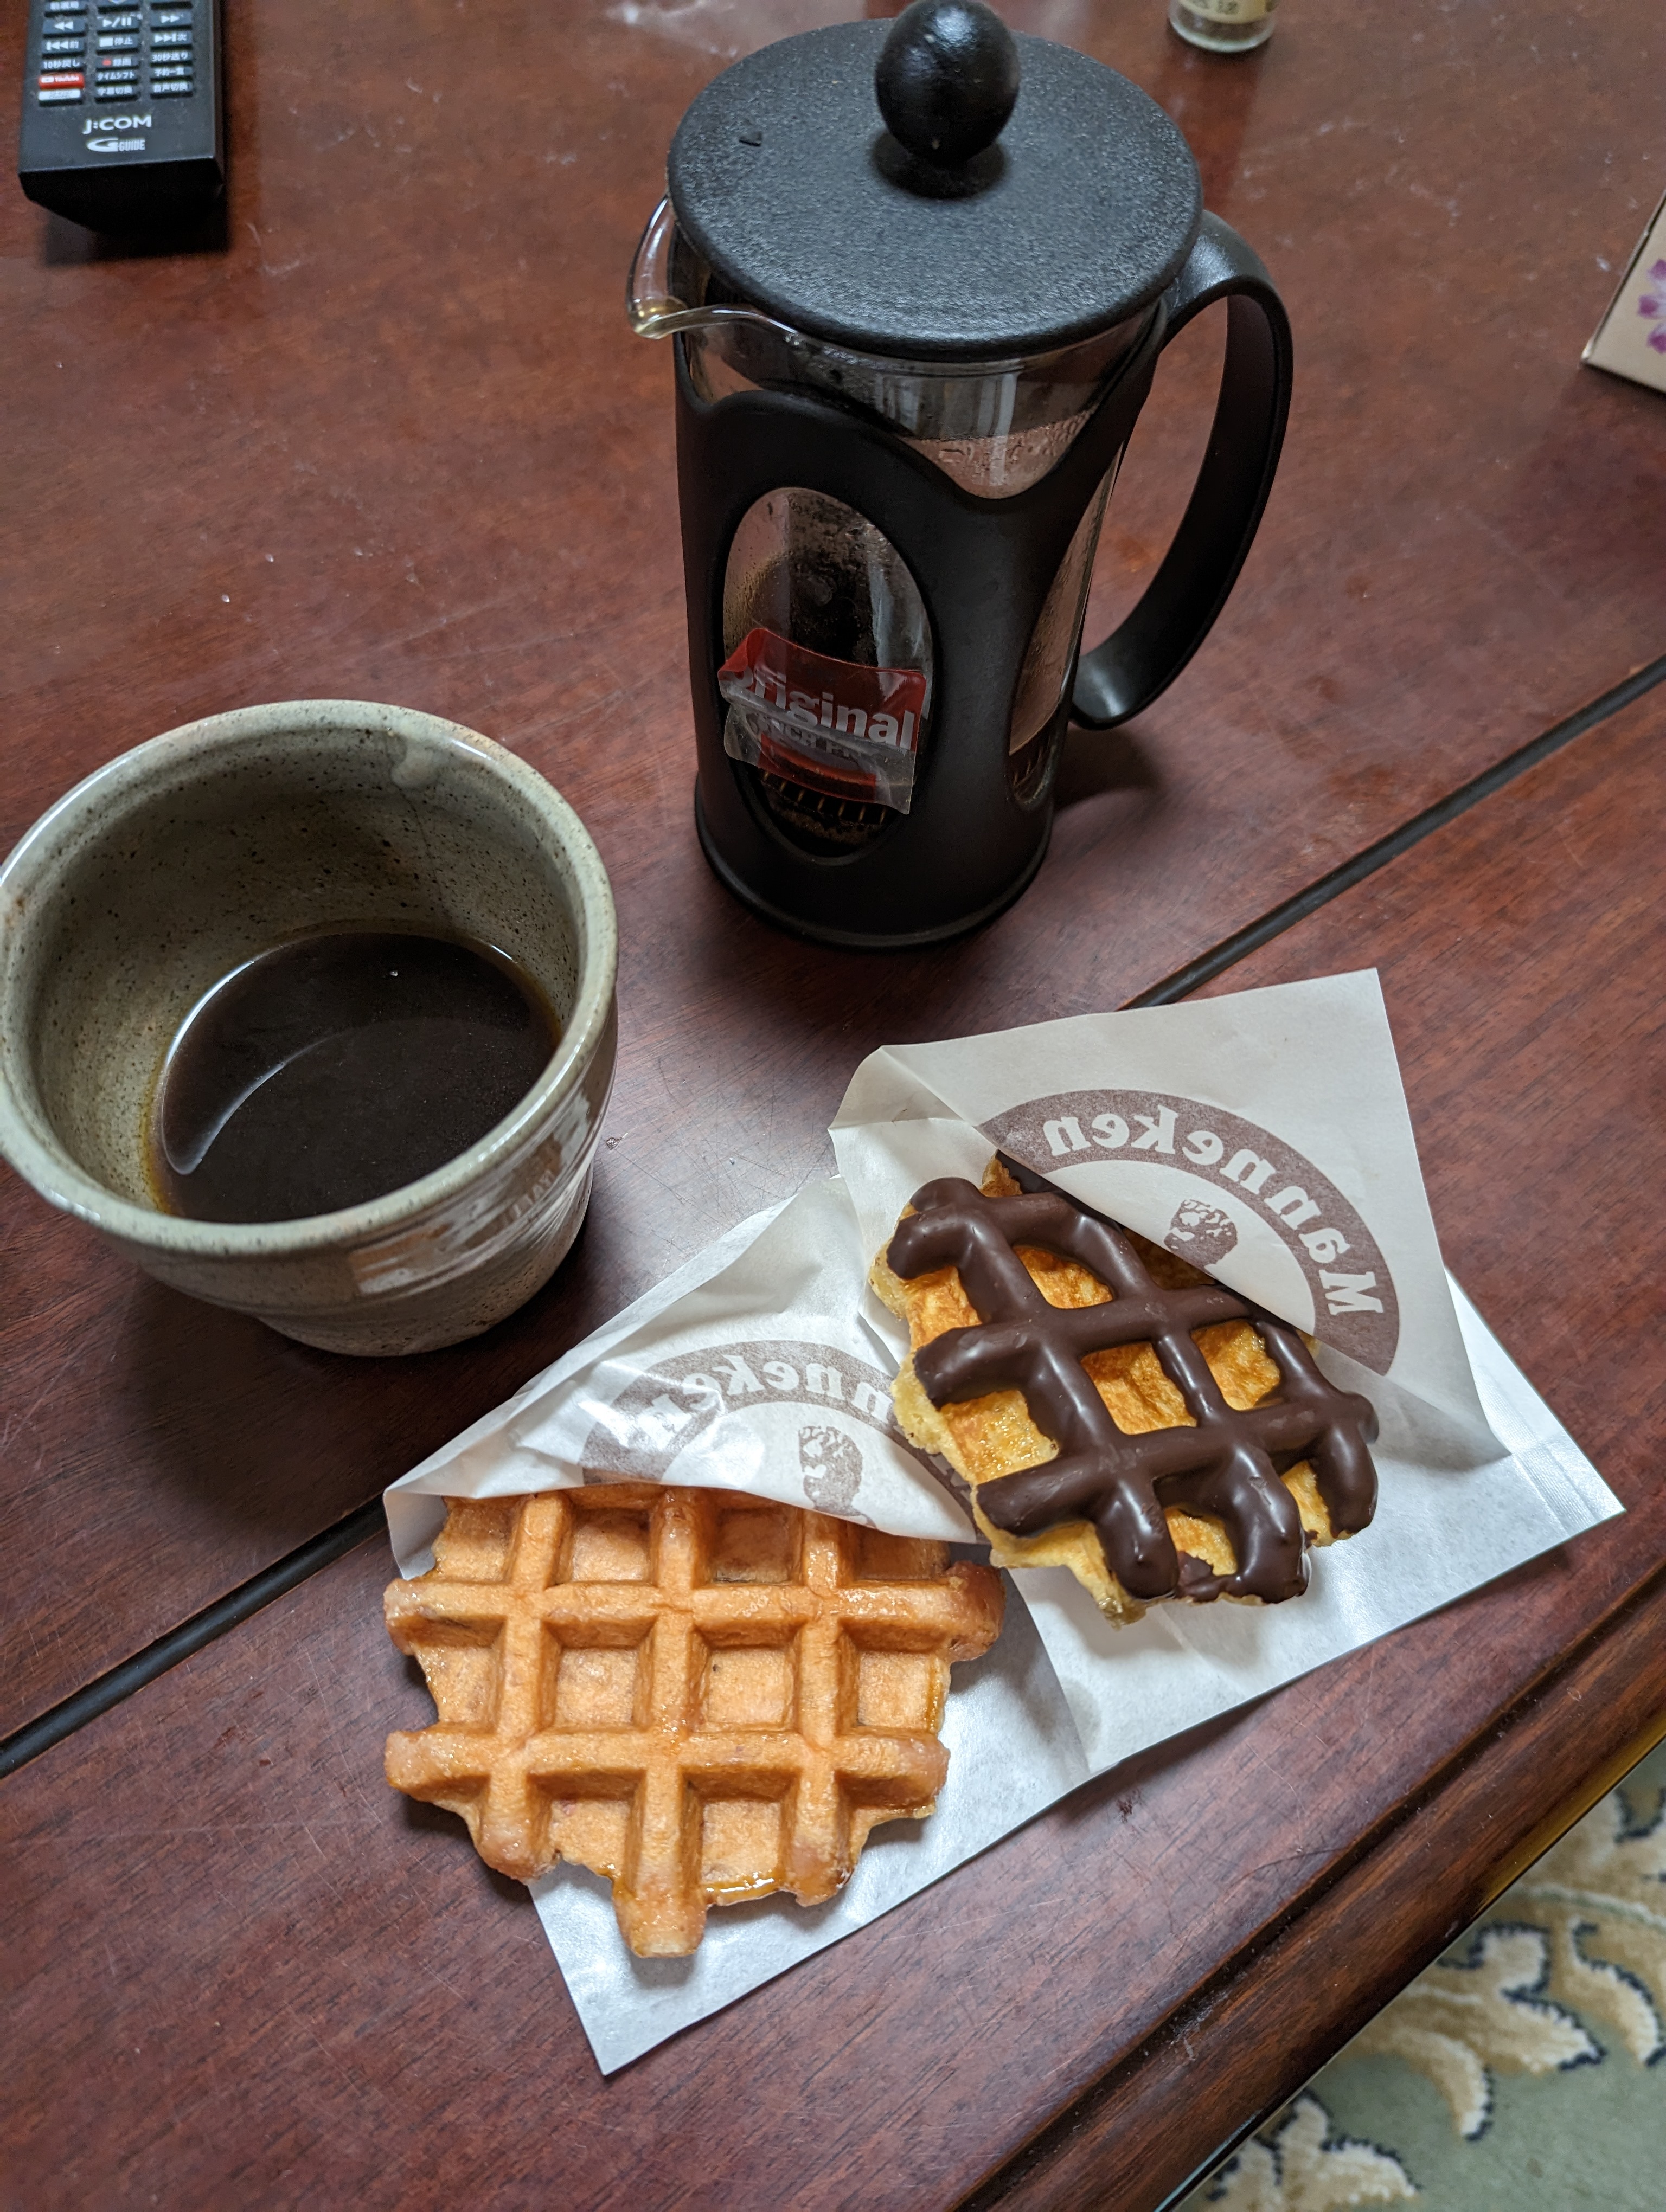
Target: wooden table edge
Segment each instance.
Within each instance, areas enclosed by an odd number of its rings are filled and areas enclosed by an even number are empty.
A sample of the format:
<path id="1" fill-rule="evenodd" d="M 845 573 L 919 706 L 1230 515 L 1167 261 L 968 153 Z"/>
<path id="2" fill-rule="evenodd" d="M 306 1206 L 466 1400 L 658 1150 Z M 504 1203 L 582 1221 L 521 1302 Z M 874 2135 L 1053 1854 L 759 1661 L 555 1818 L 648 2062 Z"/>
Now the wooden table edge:
<path id="1" fill-rule="evenodd" d="M 1575 1647 L 1554 1659 L 1325 1869 L 1269 1924 L 1177 2001 L 1166 2017 L 957 2204 L 968 2212 L 1165 2212 L 1287 2100 L 1666 1735 L 1666 1562 L 1658 1563 L 1615 1601 Z M 1547 1747 L 1566 1737 L 1590 1745 L 1589 1763 L 1547 1815 L 1525 1806 L 1518 1827 L 1461 1887 L 1431 1891 L 1434 1909 L 1408 1912 L 1415 1931 L 1397 1936 L 1383 1968 L 1356 1984 L 1345 2012 L 1310 2022 L 1306 2034 L 1280 2035 L 1316 1946 L 1347 1941 L 1347 1923 L 1368 1893 L 1415 1893 L 1412 1860 L 1426 1853 L 1426 1838 L 1410 1835 L 1417 1815 L 1432 1812 L 1449 1824 L 1484 1809 L 1517 1765 L 1543 1765 Z M 1185 2150 L 1198 2136 L 1191 2106 L 1211 2095 L 1192 2048 L 1207 2033 L 1214 2049 L 1237 2036 L 1254 2054 L 1255 2091 L 1204 2154 Z M 1565 1714 L 1547 1718 L 1543 1710 L 1560 1690 Z M 1254 2023 L 1253 2014 L 1277 2010 L 1280 2021 Z"/>

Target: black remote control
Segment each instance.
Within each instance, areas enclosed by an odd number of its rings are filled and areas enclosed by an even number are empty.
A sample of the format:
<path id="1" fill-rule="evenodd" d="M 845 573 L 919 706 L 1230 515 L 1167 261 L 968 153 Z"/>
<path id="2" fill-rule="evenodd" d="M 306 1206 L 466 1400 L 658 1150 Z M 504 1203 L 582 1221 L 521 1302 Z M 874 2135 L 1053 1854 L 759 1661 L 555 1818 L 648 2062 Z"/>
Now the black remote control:
<path id="1" fill-rule="evenodd" d="M 210 206 L 223 190 L 225 172 L 222 116 L 219 0 L 30 0 L 27 72 L 20 142 L 19 181 L 28 198 L 96 231 L 129 231 L 177 222 Z"/>

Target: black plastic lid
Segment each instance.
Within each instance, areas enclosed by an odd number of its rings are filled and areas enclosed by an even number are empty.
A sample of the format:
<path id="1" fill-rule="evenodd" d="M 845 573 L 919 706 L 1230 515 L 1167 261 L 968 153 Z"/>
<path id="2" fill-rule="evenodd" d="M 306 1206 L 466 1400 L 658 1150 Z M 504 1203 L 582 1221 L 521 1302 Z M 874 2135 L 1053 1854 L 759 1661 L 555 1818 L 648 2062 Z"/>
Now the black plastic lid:
<path id="1" fill-rule="evenodd" d="M 1027 35 L 1012 40 L 1022 77 L 1009 120 L 1000 129 L 999 54 L 961 77 L 971 122 L 951 151 L 999 128 L 994 143 L 957 162 L 909 128 L 914 87 L 956 68 L 955 50 L 921 52 L 938 19 L 968 14 L 964 0 L 925 0 L 897 21 L 841 24 L 780 40 L 740 60 L 704 88 L 684 114 L 671 148 L 667 181 L 679 228 L 725 288 L 797 329 L 860 350 L 910 359 L 996 359 L 1029 355 L 1085 337 L 1129 316 L 1157 297 L 1183 266 L 1200 225 L 1201 198 L 1197 169 L 1183 135 L 1153 100 L 1117 73 L 1073 49 Z M 918 149 L 912 152 L 888 131 L 875 93 L 875 70 L 889 40 L 886 111 Z"/>

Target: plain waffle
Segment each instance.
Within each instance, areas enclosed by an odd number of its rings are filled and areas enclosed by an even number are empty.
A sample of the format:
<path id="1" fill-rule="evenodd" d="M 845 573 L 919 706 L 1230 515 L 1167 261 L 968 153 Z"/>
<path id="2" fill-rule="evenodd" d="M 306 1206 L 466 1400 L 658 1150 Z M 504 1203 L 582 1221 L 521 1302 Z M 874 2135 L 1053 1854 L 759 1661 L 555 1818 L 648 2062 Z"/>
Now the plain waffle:
<path id="1" fill-rule="evenodd" d="M 623 1483 L 489 1501 L 453 1500 L 430 1573 L 389 1586 L 385 1611 L 394 1643 L 419 1659 L 439 1712 L 435 1725 L 388 1738 L 386 1771 L 395 1788 L 459 1814 L 488 1865 L 529 1881 L 563 1858 L 608 1877 L 624 1938 L 639 1955 L 684 1955 L 700 1943 L 708 1907 L 785 1888 L 806 1905 L 830 1898 L 846 1880 L 875 1824 L 929 1814 L 948 1765 L 938 1733 L 952 1661 L 982 1655 L 1000 1632 L 1004 1590 L 992 1569 L 950 1561 L 944 1544 L 886 1535 L 833 1518 L 727 1492 Z"/>

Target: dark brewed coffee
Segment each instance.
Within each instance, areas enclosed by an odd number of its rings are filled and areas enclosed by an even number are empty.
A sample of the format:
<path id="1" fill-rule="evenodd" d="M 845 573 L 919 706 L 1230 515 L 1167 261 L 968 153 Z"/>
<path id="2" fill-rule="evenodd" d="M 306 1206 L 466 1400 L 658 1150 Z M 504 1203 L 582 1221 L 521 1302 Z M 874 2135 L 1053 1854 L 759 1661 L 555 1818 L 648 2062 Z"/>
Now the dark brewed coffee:
<path id="1" fill-rule="evenodd" d="M 520 1102 L 548 1064 L 560 1033 L 554 1016 L 532 980 L 507 957 L 478 945 L 422 935 L 353 929 L 310 936 L 277 946 L 233 971 L 195 1007 L 171 1047 L 155 1097 L 149 1150 L 158 1194 L 168 1211 L 210 1221 L 258 1223 L 318 1215 L 373 1200 L 426 1175 L 465 1151 Z"/>

